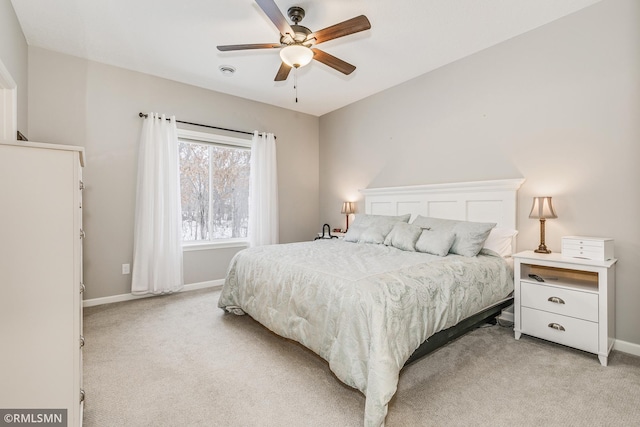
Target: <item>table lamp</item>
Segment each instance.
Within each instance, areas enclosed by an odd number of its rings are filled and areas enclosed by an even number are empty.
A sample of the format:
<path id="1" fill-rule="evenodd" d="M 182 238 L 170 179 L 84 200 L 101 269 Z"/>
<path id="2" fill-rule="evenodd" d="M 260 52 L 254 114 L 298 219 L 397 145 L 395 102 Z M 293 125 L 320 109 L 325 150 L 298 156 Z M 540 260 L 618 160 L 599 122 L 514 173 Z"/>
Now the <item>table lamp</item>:
<path id="1" fill-rule="evenodd" d="M 346 215 L 346 227 L 345 232 L 348 231 L 349 223 L 349 215 L 355 213 L 355 203 L 353 202 L 344 202 L 342 206 L 342 208 L 341 213 Z"/>
<path id="2" fill-rule="evenodd" d="M 533 197 L 533 205 L 530 213 L 529 218 L 538 219 L 540 220 L 540 246 L 533 252 L 548 254 L 552 252 L 546 247 L 545 240 L 545 223 L 546 219 L 553 219 L 557 217 L 552 205 L 552 197 Z"/>

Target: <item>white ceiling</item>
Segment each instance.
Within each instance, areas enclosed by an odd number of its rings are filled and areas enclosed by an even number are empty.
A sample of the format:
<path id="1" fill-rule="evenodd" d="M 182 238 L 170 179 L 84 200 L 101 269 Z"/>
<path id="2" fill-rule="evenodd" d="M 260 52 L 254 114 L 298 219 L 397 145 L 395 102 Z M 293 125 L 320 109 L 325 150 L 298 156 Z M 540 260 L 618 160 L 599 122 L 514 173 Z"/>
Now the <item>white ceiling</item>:
<path id="1" fill-rule="evenodd" d="M 279 43 L 278 30 L 253 0 L 11 0 L 29 45 L 60 52 L 318 116 L 322 115 L 540 26 L 595 3 L 599 0 L 275 0 L 285 17 L 288 8 L 295 5 L 305 8 L 306 16 L 301 24 L 315 31 L 362 14 L 371 21 L 371 30 L 329 41 L 318 46 L 323 50 L 356 66 L 355 72 L 346 76 L 316 61 L 298 71 L 298 104 L 293 87 L 293 70 L 286 82 L 273 82 L 280 61 L 277 49 L 219 52 L 216 45 L 255 43 Z M 224 76 L 218 69 L 221 65 L 231 65 L 238 71 L 231 77 Z"/>

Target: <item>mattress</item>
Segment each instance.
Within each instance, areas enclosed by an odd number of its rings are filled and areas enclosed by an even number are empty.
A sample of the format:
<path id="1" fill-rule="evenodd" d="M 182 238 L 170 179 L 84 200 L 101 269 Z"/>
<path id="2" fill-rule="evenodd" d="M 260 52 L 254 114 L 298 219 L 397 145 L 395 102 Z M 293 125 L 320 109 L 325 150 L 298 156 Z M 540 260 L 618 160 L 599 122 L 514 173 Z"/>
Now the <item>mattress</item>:
<path id="1" fill-rule="evenodd" d="M 301 343 L 325 359 L 336 376 L 346 384 L 359 390 L 366 396 L 364 426 L 384 426 L 388 403 L 396 392 L 400 371 L 411 354 L 430 336 L 503 299 L 513 291 L 512 273 L 505 259 L 490 251 L 484 250 L 475 258 L 450 254 L 445 257 L 401 250 L 383 245 L 352 243 L 334 239 L 250 248 L 238 253 L 232 260 L 218 303 L 219 307 L 236 314 L 247 314 L 277 334 Z"/>

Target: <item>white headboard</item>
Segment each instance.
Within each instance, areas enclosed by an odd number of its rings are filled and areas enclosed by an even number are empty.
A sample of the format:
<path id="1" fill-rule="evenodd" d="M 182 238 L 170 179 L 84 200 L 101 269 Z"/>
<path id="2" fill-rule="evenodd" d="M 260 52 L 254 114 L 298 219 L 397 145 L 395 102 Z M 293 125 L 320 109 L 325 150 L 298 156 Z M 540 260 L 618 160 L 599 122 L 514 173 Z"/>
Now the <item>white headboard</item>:
<path id="1" fill-rule="evenodd" d="M 364 189 L 359 191 L 365 196 L 365 213 L 381 215 L 399 215 L 412 213 L 411 222 L 418 215 L 449 219 L 463 220 L 479 222 L 496 222 L 498 227 L 517 229 L 516 225 L 517 191 L 525 179 L 500 180 L 422 185 L 398 187 Z"/>

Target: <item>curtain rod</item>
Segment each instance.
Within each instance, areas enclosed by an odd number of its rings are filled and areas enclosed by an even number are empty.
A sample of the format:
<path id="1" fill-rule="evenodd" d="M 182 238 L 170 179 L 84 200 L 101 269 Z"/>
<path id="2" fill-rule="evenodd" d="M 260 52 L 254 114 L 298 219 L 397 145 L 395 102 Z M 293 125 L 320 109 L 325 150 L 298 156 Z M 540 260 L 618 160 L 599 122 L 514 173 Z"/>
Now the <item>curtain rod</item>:
<path id="1" fill-rule="evenodd" d="M 179 123 L 196 126 L 214 129 L 232 132 L 245 134 L 249 135 L 253 135 L 255 133 L 251 132 L 238 130 L 225 128 L 209 125 L 201 124 L 190 122 L 178 120 L 176 118 L 176 122 Z M 147 118 L 148 114 L 140 112 L 139 113 L 139 117 L 143 118 L 141 117 Z M 275 135 L 274 134 L 274 139 L 277 139 Z M 168 117 L 166 120 L 170 120 Z"/>

